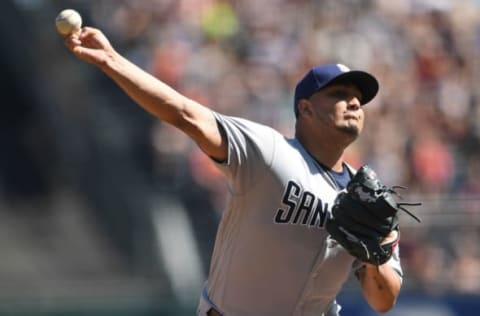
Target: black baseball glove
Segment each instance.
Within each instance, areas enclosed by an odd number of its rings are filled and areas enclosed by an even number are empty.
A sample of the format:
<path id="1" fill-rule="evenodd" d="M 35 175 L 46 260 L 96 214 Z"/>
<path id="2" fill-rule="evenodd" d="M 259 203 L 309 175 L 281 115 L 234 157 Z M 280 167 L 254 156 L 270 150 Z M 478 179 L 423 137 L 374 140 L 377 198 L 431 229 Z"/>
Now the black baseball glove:
<path id="1" fill-rule="evenodd" d="M 332 208 L 332 215 L 327 219 L 326 228 L 332 238 L 338 242 L 353 256 L 361 261 L 370 263 L 378 266 L 388 261 L 391 257 L 394 249 L 399 239 L 398 219 L 397 212 L 403 210 L 420 222 L 418 218 L 403 207 L 407 205 L 414 206 L 422 203 L 397 203 L 393 195 L 401 196 L 394 190 L 402 187 L 398 186 L 388 187 L 382 184 L 377 175 L 368 165 L 361 167 L 348 184 L 346 190 L 339 193 Z"/>

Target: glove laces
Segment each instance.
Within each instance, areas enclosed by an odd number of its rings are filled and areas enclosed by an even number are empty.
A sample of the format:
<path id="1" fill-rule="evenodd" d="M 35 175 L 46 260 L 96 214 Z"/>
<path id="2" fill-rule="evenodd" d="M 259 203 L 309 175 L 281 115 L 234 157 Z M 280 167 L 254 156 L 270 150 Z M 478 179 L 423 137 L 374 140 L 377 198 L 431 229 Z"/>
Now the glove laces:
<path id="1" fill-rule="evenodd" d="M 405 212 L 413 218 L 418 222 L 420 223 L 421 222 L 420 218 L 415 215 L 406 208 L 404 207 L 407 206 L 419 206 L 423 204 L 420 202 L 410 203 L 412 202 L 400 202 L 402 203 L 397 203 L 397 208 Z M 387 192 L 395 194 L 399 199 L 403 199 L 403 195 L 402 197 L 396 190 L 401 189 L 406 191 L 407 187 L 396 185 L 397 186 L 392 186 L 391 188 L 384 186 L 379 190 L 384 190 Z"/>

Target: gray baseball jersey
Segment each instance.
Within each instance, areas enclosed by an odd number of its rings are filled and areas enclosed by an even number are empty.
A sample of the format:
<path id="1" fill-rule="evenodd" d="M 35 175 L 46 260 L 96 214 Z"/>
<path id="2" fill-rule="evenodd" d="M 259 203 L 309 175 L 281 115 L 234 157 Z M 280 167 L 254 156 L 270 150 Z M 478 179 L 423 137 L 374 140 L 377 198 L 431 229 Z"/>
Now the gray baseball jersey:
<path id="1" fill-rule="evenodd" d="M 206 311 L 213 305 L 221 314 L 229 316 L 275 316 L 288 315 L 317 316 L 321 315 L 330 316 L 338 315 L 340 308 L 335 301 L 336 296 L 352 271 L 361 265 L 330 237 L 324 228 L 327 215 L 338 192 L 327 179 L 325 172 L 296 139 L 286 138 L 271 128 L 243 119 L 225 116 L 215 113 L 216 119 L 226 132 L 228 143 L 228 160 L 218 165 L 228 178 L 231 196 L 220 223 L 212 257 L 209 277 L 201 297 L 197 315 L 206 315 Z M 402 275 L 397 246 L 394 257 L 388 262 Z"/>

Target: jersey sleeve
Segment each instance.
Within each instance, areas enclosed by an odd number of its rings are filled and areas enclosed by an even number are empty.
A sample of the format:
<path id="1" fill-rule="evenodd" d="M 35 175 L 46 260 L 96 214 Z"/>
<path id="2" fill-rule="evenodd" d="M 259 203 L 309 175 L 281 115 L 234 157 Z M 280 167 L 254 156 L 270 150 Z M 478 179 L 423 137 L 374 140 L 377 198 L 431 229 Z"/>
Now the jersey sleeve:
<path id="1" fill-rule="evenodd" d="M 269 127 L 244 119 L 214 113 L 217 122 L 224 132 L 228 143 L 228 153 L 227 160 L 222 162 L 215 162 L 218 167 L 227 177 L 229 181 L 229 187 L 233 194 L 243 194 L 255 185 L 267 171 L 271 164 L 273 159 L 275 148 L 275 136 L 280 135 L 276 131 Z"/>

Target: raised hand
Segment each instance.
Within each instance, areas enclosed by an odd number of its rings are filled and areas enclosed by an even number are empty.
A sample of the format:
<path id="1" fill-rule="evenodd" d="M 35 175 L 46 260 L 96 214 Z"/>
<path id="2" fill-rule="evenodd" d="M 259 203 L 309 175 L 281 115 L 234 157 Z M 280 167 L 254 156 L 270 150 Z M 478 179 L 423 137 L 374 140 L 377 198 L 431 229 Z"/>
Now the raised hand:
<path id="1" fill-rule="evenodd" d="M 116 53 L 106 36 L 98 29 L 90 27 L 83 27 L 78 31 L 65 37 L 64 43 L 78 58 L 98 66 L 102 66 Z"/>

